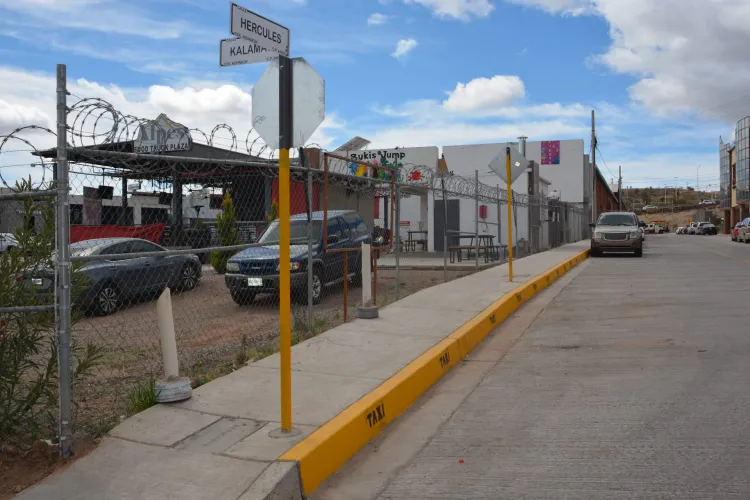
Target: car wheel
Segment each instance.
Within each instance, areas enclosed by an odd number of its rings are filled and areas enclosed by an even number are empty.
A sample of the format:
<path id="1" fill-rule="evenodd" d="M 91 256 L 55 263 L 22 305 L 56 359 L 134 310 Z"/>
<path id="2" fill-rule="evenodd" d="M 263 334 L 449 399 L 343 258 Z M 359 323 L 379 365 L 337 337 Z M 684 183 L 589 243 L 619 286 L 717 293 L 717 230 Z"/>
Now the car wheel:
<path id="1" fill-rule="evenodd" d="M 101 285 L 95 297 L 93 306 L 96 314 L 102 316 L 106 316 L 112 314 L 118 309 L 120 301 L 118 288 L 112 283 L 106 283 Z"/>
<path id="2" fill-rule="evenodd" d="M 239 305 L 249 305 L 253 303 L 255 299 L 256 294 L 247 290 L 239 290 L 235 291 L 231 291 L 232 300 Z"/>
<path id="3" fill-rule="evenodd" d="M 642 257 L 643 253 L 642 249 L 636 249 L 634 255 L 636 257 Z"/>
<path id="4" fill-rule="evenodd" d="M 194 289 L 198 282 L 198 272 L 195 266 L 188 264 L 183 267 L 181 271 L 180 276 L 179 289 L 182 291 L 188 291 Z"/>
<path id="5" fill-rule="evenodd" d="M 595 258 L 600 256 L 601 254 L 599 250 L 597 249 L 592 248 L 590 252 L 590 257 Z"/>

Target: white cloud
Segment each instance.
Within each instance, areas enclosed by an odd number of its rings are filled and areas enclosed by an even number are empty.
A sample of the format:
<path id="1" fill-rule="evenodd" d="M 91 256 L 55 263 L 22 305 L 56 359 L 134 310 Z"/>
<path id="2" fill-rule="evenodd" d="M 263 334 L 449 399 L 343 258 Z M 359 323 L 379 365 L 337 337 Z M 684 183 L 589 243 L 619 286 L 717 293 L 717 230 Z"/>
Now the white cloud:
<path id="1" fill-rule="evenodd" d="M 388 20 L 388 16 L 385 15 L 380 13 L 373 13 L 368 17 L 367 22 L 368 25 L 381 25 L 385 24 Z"/>
<path id="2" fill-rule="evenodd" d="M 448 93 L 448 98 L 442 103 L 446 110 L 454 112 L 471 112 L 502 107 L 525 96 L 525 90 L 523 82 L 516 76 L 497 75 L 490 78 L 477 78 L 470 81 L 466 84 L 459 82 L 454 90 Z"/>
<path id="3" fill-rule="evenodd" d="M 486 18 L 494 9 L 494 5 L 488 0 L 405 0 L 406 3 L 416 3 L 428 8 L 437 16 L 443 18 L 450 18 L 467 21 L 473 17 L 480 18 Z"/>
<path id="4" fill-rule="evenodd" d="M 131 4 L 126 7 L 114 0 L 0 0 L 0 8 L 13 12 L 16 19 L 31 28 L 43 29 L 46 34 L 57 28 L 70 28 L 114 34 L 134 36 L 160 40 L 176 39 L 189 35 L 193 38 L 206 35 L 205 31 L 178 20 L 158 20 L 154 14 Z"/>
<path id="5" fill-rule="evenodd" d="M 36 125 L 46 127 L 50 127 L 50 117 L 40 109 L 36 107 L 10 103 L 0 98 L 0 136 L 9 133 L 14 129 L 30 125 Z"/>
<path id="6" fill-rule="evenodd" d="M 560 14 L 588 14 L 600 16 L 609 23 L 611 43 L 607 51 L 594 57 L 593 61 L 611 68 L 614 72 L 635 75 L 639 80 L 628 89 L 632 101 L 659 116 L 671 116 L 691 111 L 703 117 L 716 117 L 732 122 L 750 113 L 750 102 L 747 98 L 750 85 L 750 52 L 745 49 L 750 43 L 750 3 L 746 0 L 659 0 L 505 0 L 511 3 L 527 5 Z"/>
<path id="7" fill-rule="evenodd" d="M 593 4 L 592 0 L 505 0 L 509 3 L 534 6 L 542 9 L 550 13 L 563 13 L 571 15 L 579 15 L 591 12 L 593 8 Z"/>
<path id="8" fill-rule="evenodd" d="M 233 85 L 223 85 L 217 88 L 194 89 L 189 87 L 179 90 L 168 86 L 154 85 L 148 89 L 148 101 L 155 107 L 169 113 L 177 113 L 186 114 L 193 113 L 197 114 L 214 113 L 251 113 L 251 95 Z"/>
<path id="9" fill-rule="evenodd" d="M 392 55 L 395 58 L 401 60 L 418 45 L 417 40 L 409 38 L 411 39 L 403 39 L 398 41 L 396 48 Z"/>

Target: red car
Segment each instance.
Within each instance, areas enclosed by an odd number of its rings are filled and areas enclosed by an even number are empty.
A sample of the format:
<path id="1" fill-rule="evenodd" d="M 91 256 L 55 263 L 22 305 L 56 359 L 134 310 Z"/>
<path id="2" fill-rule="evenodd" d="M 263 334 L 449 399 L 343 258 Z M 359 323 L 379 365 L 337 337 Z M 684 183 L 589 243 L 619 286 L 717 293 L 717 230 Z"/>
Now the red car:
<path id="1" fill-rule="evenodd" d="M 738 232 L 740 225 L 741 227 L 742 222 L 737 222 L 730 232 L 732 241 L 738 241 Z"/>

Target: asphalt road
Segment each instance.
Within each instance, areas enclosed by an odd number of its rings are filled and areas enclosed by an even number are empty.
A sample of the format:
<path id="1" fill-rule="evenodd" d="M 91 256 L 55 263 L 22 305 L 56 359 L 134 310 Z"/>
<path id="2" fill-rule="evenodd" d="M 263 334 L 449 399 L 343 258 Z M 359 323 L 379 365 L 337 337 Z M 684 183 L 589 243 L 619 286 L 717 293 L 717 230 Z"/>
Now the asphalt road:
<path id="1" fill-rule="evenodd" d="M 509 350 L 487 369 L 444 420 L 395 473 L 358 497 L 384 500 L 453 499 L 534 499 L 577 500 L 600 499 L 750 499 L 750 342 L 748 302 L 750 295 L 750 246 L 730 242 L 728 236 L 681 236 L 669 234 L 648 236 L 643 258 L 608 257 L 591 260 L 529 323 Z M 444 380 L 404 418 L 426 422 L 441 406 L 429 400 L 450 396 Z M 379 454 L 389 454 L 386 435 L 381 449 L 370 449 L 347 474 L 358 479 L 362 490 L 368 489 L 360 471 Z M 335 499 L 347 482 L 346 474 L 317 498 Z M 391 447 L 393 456 L 378 457 L 382 467 L 409 451 L 404 443 Z M 455 369 L 458 376 L 487 360 L 477 359 Z"/>

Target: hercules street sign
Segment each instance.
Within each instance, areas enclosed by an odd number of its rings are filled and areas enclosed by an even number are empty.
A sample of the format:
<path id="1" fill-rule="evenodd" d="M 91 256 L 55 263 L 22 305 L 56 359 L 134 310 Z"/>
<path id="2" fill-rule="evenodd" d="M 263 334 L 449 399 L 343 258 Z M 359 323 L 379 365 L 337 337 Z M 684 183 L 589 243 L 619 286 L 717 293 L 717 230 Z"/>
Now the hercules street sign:
<path id="1" fill-rule="evenodd" d="M 254 43 L 253 49 L 253 53 L 269 51 L 289 56 L 289 29 L 264 17 L 234 3 L 231 3 L 230 18 L 230 32 L 234 35 Z"/>

